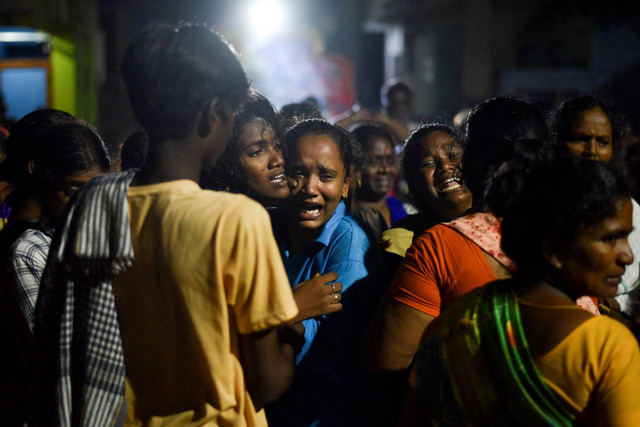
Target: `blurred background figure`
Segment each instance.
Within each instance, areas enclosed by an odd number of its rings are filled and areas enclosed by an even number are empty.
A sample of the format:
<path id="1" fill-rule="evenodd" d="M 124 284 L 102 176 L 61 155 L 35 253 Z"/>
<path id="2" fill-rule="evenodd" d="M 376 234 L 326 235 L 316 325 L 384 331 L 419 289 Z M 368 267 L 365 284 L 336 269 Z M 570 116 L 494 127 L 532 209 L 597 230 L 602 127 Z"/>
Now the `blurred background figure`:
<path id="1" fill-rule="evenodd" d="M 414 98 L 413 90 L 406 81 L 396 78 L 392 78 L 385 82 L 381 89 L 381 97 L 382 113 L 391 119 L 403 124 L 409 133 L 417 128 L 419 124 L 414 117 Z"/>
<path id="2" fill-rule="evenodd" d="M 353 128 L 352 133 L 363 154 L 363 160 L 355 177 L 355 190 L 350 205 L 350 209 L 353 214 L 361 219 L 372 229 L 377 240 L 381 237 L 382 233 L 396 222 L 407 215 L 407 208 L 415 212 L 413 206 L 405 207 L 400 199 L 392 195 L 398 178 L 398 161 L 395 151 L 395 137 L 385 126 L 377 124 L 362 124 Z"/>
<path id="3" fill-rule="evenodd" d="M 467 120 L 469 113 L 472 109 L 468 107 L 465 107 L 458 111 L 454 116 L 452 120 L 452 125 L 457 129 L 462 129 L 466 120 Z"/>
<path id="4" fill-rule="evenodd" d="M 5 102 L 5 100 L 1 92 L 0 94 L 0 129 L 3 129 L 6 131 L 9 131 L 14 122 L 13 120 L 9 120 L 6 115 L 7 110 L 7 106 Z M 4 133 L 6 133 L 1 130 L 0 131 L 0 132 Z"/>
<path id="5" fill-rule="evenodd" d="M 554 142 L 558 151 L 594 160 L 607 162 L 611 160 L 620 147 L 624 134 L 623 122 L 605 101 L 591 95 L 585 95 L 566 99 L 551 115 L 551 129 Z"/>
<path id="6" fill-rule="evenodd" d="M 633 184 L 634 192 L 634 200 L 640 200 L 640 138 L 634 137 L 632 141 L 626 148 L 624 158 L 626 169 Z"/>
<path id="7" fill-rule="evenodd" d="M 9 130 L 2 126 L 0 126 L 0 163 L 1 163 L 6 159 L 7 155 L 7 144 L 6 142 L 9 136 Z"/>
<path id="8" fill-rule="evenodd" d="M 404 141 L 414 129 L 418 127 L 418 123 L 413 120 L 413 92 L 407 83 L 398 79 L 390 79 L 385 83 L 381 89 L 381 111 L 374 111 L 362 107 L 359 103 L 355 103 L 351 109 L 331 118 L 330 121 L 348 130 L 352 130 L 356 126 L 360 124 L 373 123 L 379 123 L 389 127 L 394 134 L 397 141 Z M 401 146 L 396 146 L 397 153 L 401 150 Z"/>
<path id="9" fill-rule="evenodd" d="M 13 188 L 7 180 L 0 180 L 0 230 L 2 229 L 8 220 L 11 209 L 7 203 L 6 205 L 6 199 Z M 0 125 L 0 164 L 7 158 L 7 140 L 10 132 L 5 128 Z"/>
<path id="10" fill-rule="evenodd" d="M 72 121 L 51 126 L 40 137 L 38 150 L 35 151 L 29 165 L 30 181 L 27 185 L 32 189 L 32 195 L 41 208 L 41 215 L 33 226 L 21 234 L 11 245 L 4 261 L 9 273 L 4 279 L 6 284 L 13 287 L 19 297 L 20 307 L 29 326 L 33 327 L 33 313 L 41 276 L 44 268 L 51 239 L 68 201 L 72 195 L 88 181 L 95 176 L 109 172 L 110 160 L 105 144 L 94 128 L 83 121 Z"/>

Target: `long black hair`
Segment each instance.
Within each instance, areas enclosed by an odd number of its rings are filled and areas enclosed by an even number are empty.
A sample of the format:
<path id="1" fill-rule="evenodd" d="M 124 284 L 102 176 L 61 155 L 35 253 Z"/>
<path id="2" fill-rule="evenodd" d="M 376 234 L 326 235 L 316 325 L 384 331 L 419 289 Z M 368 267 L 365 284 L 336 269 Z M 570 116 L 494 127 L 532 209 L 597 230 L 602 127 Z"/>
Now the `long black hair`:
<path id="1" fill-rule="evenodd" d="M 105 144 L 95 129 L 87 123 L 81 120 L 72 122 L 64 123 L 53 126 L 41 135 L 41 143 L 40 150 L 34 154 L 33 163 L 33 178 L 31 182 L 33 194 L 46 193 L 59 184 L 67 177 L 76 173 L 85 172 L 97 166 L 102 172 L 108 172 L 110 168 L 110 158 Z"/>
<path id="2" fill-rule="evenodd" d="M 18 205 L 22 200 L 33 196 L 32 192 L 34 188 L 32 181 L 33 178 L 29 170 L 29 163 L 36 155 L 42 151 L 47 142 L 43 137 L 51 128 L 63 123 L 79 121 L 76 117 L 67 112 L 55 109 L 40 109 L 27 114 L 13 124 L 7 143 L 7 158 L 0 165 L 0 181 L 9 181 L 14 188 L 7 199 L 7 204 L 14 206 Z"/>
<path id="3" fill-rule="evenodd" d="M 464 148 L 462 178 L 473 196 L 474 209 L 481 210 L 487 209 L 485 198 L 493 176 L 505 162 L 515 159 L 517 153 L 522 152 L 529 156 L 533 152 L 549 150 L 549 134 L 545 118 L 538 108 L 531 102 L 510 97 L 502 96 L 489 99 L 475 106 L 470 112 L 464 127 Z"/>

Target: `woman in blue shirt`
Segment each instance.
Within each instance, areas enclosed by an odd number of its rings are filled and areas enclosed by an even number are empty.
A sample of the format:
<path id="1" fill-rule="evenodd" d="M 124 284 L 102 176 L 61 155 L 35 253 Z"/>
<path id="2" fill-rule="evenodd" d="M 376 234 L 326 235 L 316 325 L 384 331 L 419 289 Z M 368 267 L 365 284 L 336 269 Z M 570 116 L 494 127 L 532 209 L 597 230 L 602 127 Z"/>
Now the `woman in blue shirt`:
<path id="1" fill-rule="evenodd" d="M 284 263 L 291 283 L 297 283 L 330 271 L 336 271 L 343 287 L 341 298 L 336 292 L 334 299 L 342 302 L 342 311 L 305 320 L 305 344 L 296 361 L 297 365 L 293 383 L 285 395 L 266 410 L 270 425 L 295 426 L 326 425 L 371 425 L 370 415 L 375 414 L 374 389 L 354 362 L 362 334 L 377 307 L 386 283 L 378 247 L 357 221 L 347 213 L 345 202 L 349 192 L 350 172 L 356 154 L 353 136 L 346 131 L 321 119 L 306 119 L 288 130 L 284 139 L 288 153 L 286 164 L 287 173 L 292 182 L 291 194 L 286 203 L 284 225 L 277 237 Z"/>

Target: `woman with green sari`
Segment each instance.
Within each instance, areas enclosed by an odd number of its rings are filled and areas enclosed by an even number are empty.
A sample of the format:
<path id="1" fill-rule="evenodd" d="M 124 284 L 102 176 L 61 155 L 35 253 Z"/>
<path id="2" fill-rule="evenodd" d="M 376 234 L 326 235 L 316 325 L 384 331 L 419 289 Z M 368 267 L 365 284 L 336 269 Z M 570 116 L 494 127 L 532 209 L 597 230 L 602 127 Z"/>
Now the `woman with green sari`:
<path id="1" fill-rule="evenodd" d="M 614 296 L 625 269 L 634 259 L 626 238 L 632 230 L 630 192 L 623 177 L 609 165 L 581 159 L 562 157 L 541 163 L 526 173 L 508 165 L 494 179 L 489 196 L 493 211 L 502 218 L 502 249 L 518 266 L 515 274 L 509 279 L 495 281 L 460 298 L 446 309 L 433 324 L 429 336 L 416 355 L 412 378 L 421 400 L 421 414 L 411 417 L 414 424 L 457 425 L 600 425 L 621 426 L 640 425 L 640 353 L 637 342 L 627 327 L 610 317 L 597 315 L 576 305 L 577 298 L 583 295 L 606 298 Z"/>

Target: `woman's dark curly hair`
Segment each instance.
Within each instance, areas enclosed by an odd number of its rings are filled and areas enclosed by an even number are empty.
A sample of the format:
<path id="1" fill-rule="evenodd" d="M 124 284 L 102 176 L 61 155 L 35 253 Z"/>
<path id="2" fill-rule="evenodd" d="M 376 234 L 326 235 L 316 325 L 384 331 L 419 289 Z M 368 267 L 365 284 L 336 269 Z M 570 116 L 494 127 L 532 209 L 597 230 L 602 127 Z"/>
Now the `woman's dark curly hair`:
<path id="1" fill-rule="evenodd" d="M 310 100 L 305 100 L 301 102 L 295 102 L 286 104 L 281 107 L 278 112 L 278 118 L 282 130 L 285 131 L 300 121 L 309 118 L 322 118 L 322 113 L 316 104 Z"/>
<path id="2" fill-rule="evenodd" d="M 487 209 L 485 198 L 493 176 L 504 163 L 515 158 L 517 145 L 547 149 L 549 134 L 545 118 L 536 106 L 531 102 L 505 96 L 501 96 L 489 99 L 475 106 L 470 112 L 464 128 L 464 148 L 462 177 L 467 187 L 473 195 L 473 204 L 476 209 L 483 210 Z"/>
<path id="3" fill-rule="evenodd" d="M 234 124 L 230 139 L 225 150 L 219 158 L 215 166 L 202 181 L 202 187 L 220 191 L 227 191 L 249 195 L 245 174 L 240 165 L 240 150 L 239 146 L 240 138 L 245 129 L 245 126 L 255 119 L 263 119 L 275 133 L 276 138 L 280 139 L 281 133 L 275 109 L 268 99 L 255 90 L 251 90 L 247 100 L 236 112 Z"/>
<path id="4" fill-rule="evenodd" d="M 520 174 L 521 185 L 517 194 L 513 194 L 514 199 L 503 212 L 501 245 L 506 254 L 517 263 L 519 273 L 530 275 L 539 275 L 548 270 L 548 264 L 542 253 L 543 242 L 548 238 L 553 248 L 570 248 L 579 233 L 583 230 L 615 215 L 620 206 L 620 201 L 631 196 L 631 191 L 626 181 L 619 170 L 611 165 L 571 156 L 559 156 L 536 165 L 529 173 Z M 501 179 L 503 175 L 496 177 L 496 182 Z"/>
<path id="5" fill-rule="evenodd" d="M 350 177 L 353 170 L 353 166 L 359 165 L 362 161 L 362 152 L 357 148 L 358 146 L 352 134 L 346 130 L 323 119 L 318 119 L 315 118 L 302 120 L 285 132 L 284 143 L 288 153 L 291 153 L 295 145 L 300 139 L 310 135 L 326 135 L 336 142 L 345 168 L 345 177 Z M 289 158 L 285 162 L 288 168 L 289 162 Z"/>
<path id="6" fill-rule="evenodd" d="M 612 141 L 614 153 L 617 151 L 626 132 L 624 121 L 605 100 L 596 97 L 592 95 L 582 95 L 564 100 L 550 116 L 549 126 L 551 130 L 553 145 L 559 150 L 564 149 L 564 143 L 572 138 L 571 128 L 576 117 L 581 113 L 588 110 L 599 107 L 609 119 L 612 129 Z"/>

